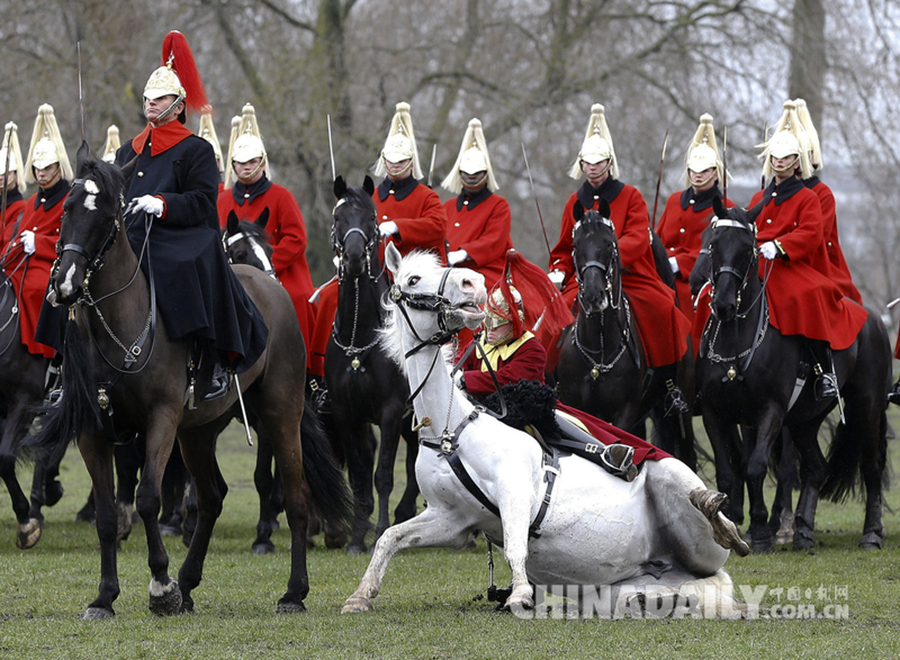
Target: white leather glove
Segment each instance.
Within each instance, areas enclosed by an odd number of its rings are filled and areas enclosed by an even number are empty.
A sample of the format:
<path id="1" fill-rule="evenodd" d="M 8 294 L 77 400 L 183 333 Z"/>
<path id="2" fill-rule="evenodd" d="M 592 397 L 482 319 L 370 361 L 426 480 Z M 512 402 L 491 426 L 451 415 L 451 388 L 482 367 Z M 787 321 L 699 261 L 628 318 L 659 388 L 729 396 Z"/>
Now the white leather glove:
<path id="1" fill-rule="evenodd" d="M 391 221 L 386 221 L 379 224 L 379 231 L 382 238 L 388 238 L 394 234 L 398 232 L 398 228 L 395 222 Z"/>
<path id="2" fill-rule="evenodd" d="M 452 251 L 448 253 L 447 257 L 449 265 L 454 266 L 468 259 L 469 255 L 464 249 L 459 249 L 461 250 Z"/>
<path id="3" fill-rule="evenodd" d="M 35 246 L 35 235 L 33 231 L 26 230 L 21 233 L 20 238 L 21 244 L 26 255 L 30 255 L 34 254 L 36 249 Z"/>
<path id="4" fill-rule="evenodd" d="M 135 214 L 144 211 L 158 218 L 162 216 L 165 206 L 163 200 L 157 197 L 150 195 L 143 195 L 143 196 L 133 199 L 131 203 L 131 213 Z"/>
<path id="5" fill-rule="evenodd" d="M 676 257 L 670 257 L 669 260 L 670 265 L 672 269 L 672 272 L 676 274 L 679 272 L 679 269 Z"/>
<path id="6" fill-rule="evenodd" d="M 565 279 L 565 274 L 558 270 L 554 270 L 548 273 L 548 277 L 551 281 L 558 289 L 562 289 L 563 283 Z"/>
<path id="7" fill-rule="evenodd" d="M 774 260 L 778 253 L 778 249 L 773 241 L 767 241 L 760 246 L 759 251 L 762 257 L 768 260 Z"/>

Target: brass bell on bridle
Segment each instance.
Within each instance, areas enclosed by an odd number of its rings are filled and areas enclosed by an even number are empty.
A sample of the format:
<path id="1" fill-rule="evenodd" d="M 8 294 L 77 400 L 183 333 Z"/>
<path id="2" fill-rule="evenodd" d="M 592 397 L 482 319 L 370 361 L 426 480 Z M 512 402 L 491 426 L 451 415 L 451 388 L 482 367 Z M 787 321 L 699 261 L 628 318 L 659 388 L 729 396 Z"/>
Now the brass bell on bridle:
<path id="1" fill-rule="evenodd" d="M 737 371 L 733 364 L 732 366 L 731 364 L 726 372 L 726 375 L 730 381 L 735 379 L 737 375 Z"/>
<path id="2" fill-rule="evenodd" d="M 594 380 L 595 380 L 599 377 L 600 373 L 600 371 L 597 367 L 593 367 L 590 372 L 590 377 Z"/>
<path id="3" fill-rule="evenodd" d="M 351 362 L 351 367 L 352 367 L 354 371 L 358 370 L 361 364 L 360 359 L 359 361 L 358 357 L 354 357 Z"/>
<path id="4" fill-rule="evenodd" d="M 105 389 L 101 387 L 98 390 L 97 402 L 101 409 L 106 410 L 109 406 L 110 402 L 109 397 Z"/>

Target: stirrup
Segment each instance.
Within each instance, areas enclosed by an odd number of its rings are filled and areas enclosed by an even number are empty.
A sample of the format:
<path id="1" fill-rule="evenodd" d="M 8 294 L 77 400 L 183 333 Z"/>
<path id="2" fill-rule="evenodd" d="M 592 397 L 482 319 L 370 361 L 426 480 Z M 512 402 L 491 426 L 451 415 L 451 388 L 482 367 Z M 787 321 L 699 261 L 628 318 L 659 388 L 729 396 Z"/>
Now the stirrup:
<path id="1" fill-rule="evenodd" d="M 210 382 L 201 400 L 206 401 L 214 400 L 223 396 L 230 390 L 232 381 L 232 373 L 224 368 L 221 364 L 217 362 L 214 367 Z"/>
<path id="2" fill-rule="evenodd" d="M 607 445 L 600 454 L 600 461 L 603 468 L 613 475 L 621 478 L 628 482 L 632 482 L 637 475 L 638 469 L 632 461 L 634 452 L 634 448 L 628 445 L 617 443 L 615 444 Z"/>
<path id="3" fill-rule="evenodd" d="M 900 405 L 900 379 L 898 382 L 894 384 L 889 392 L 888 391 L 887 398 L 888 402 Z"/>
<path id="4" fill-rule="evenodd" d="M 671 380 L 666 380 L 667 391 L 664 400 L 664 417 L 674 416 L 689 413 L 690 409 L 684 399 L 683 394 L 679 386 L 675 385 Z"/>
<path id="5" fill-rule="evenodd" d="M 814 386 L 816 399 L 820 401 L 837 397 L 839 394 L 836 375 L 833 373 L 824 373 L 818 363 L 815 369 L 817 376 Z"/>
<path id="6" fill-rule="evenodd" d="M 320 380 L 315 377 L 311 377 L 309 381 L 310 397 L 311 403 L 318 414 L 331 414 L 331 401 L 328 389 L 323 378 Z"/>

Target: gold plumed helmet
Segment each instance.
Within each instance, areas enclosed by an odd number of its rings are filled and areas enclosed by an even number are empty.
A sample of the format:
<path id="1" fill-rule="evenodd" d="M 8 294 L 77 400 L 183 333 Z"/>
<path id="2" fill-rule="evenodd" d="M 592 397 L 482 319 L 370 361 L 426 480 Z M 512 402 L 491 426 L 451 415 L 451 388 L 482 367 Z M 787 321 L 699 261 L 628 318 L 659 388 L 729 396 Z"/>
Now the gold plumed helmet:
<path id="1" fill-rule="evenodd" d="M 186 107 L 194 111 L 201 111 L 209 105 L 201 78 L 189 45 L 184 35 L 178 31 L 170 31 L 163 40 L 160 66 L 152 72 L 144 88 L 143 97 L 147 99 L 155 99 L 169 95 L 176 95 L 176 100 L 167 111 L 162 114 L 160 118 L 176 107 L 182 100 Z"/>
<path id="2" fill-rule="evenodd" d="M 25 186 L 25 169 L 17 131 L 17 125 L 13 122 L 8 122 L 5 126 L 2 141 L 2 148 L 0 148 L 0 174 L 4 174 L 8 172 L 16 174 L 16 187 L 20 192 L 24 192 Z"/>
<path id="3" fill-rule="evenodd" d="M 376 176 L 382 177 L 386 175 L 387 171 L 384 165 L 384 161 L 395 163 L 410 159 L 413 177 L 420 180 L 423 176 L 420 164 L 410 111 L 410 105 L 404 101 L 396 104 L 395 111 L 384 147 L 381 152 L 381 156 L 376 163 L 373 170 Z"/>
<path id="4" fill-rule="evenodd" d="M 105 161 L 111 163 L 115 162 L 116 153 L 121 146 L 120 135 L 119 130 L 116 125 L 109 125 L 107 132 L 107 137 L 105 145 L 104 145 L 101 158 Z"/>
<path id="5" fill-rule="evenodd" d="M 48 104 L 43 104 L 39 108 L 33 131 L 32 138 L 27 161 L 25 165 L 25 183 L 31 183 L 36 182 L 33 171 L 35 169 L 43 169 L 54 163 L 59 163 L 62 178 L 71 181 L 73 177 L 73 171 L 60 134 L 53 108 Z"/>
<path id="6" fill-rule="evenodd" d="M 820 170 L 824 166 L 821 147 L 818 133 L 815 127 L 805 100 L 799 98 L 794 101 L 799 119 L 804 130 L 808 138 L 810 147 L 810 164 L 813 170 Z"/>
<path id="7" fill-rule="evenodd" d="M 233 119 L 231 139 L 229 149 L 228 163 L 226 168 L 225 189 L 233 186 L 237 179 L 233 166 L 234 162 L 245 163 L 255 158 L 261 158 L 260 168 L 264 168 L 268 176 L 267 154 L 260 133 L 254 107 L 248 103 L 243 106 L 242 114 L 236 128 Z"/>
<path id="8" fill-rule="evenodd" d="M 758 147 L 763 149 L 760 157 L 763 161 L 763 175 L 767 179 L 775 174 L 771 162 L 771 158 L 785 158 L 794 155 L 798 157 L 801 168 L 800 173 L 803 179 L 809 178 L 812 174 L 809 157 L 809 139 L 801 124 L 795 104 L 791 99 L 783 103 L 784 110 L 772 136 L 768 141 Z"/>
<path id="9" fill-rule="evenodd" d="M 713 121 L 713 117 L 707 112 L 700 117 L 700 123 L 686 154 L 686 185 L 691 185 L 690 171 L 702 172 L 710 168 L 716 168 L 716 173 L 721 181 L 724 175 L 724 167 L 718 151 Z"/>
<path id="10" fill-rule="evenodd" d="M 222 168 L 222 151 L 212 118 L 212 108 L 207 108 L 201 115 L 197 135 L 207 141 L 212 147 L 220 169 Z"/>
<path id="11" fill-rule="evenodd" d="M 486 183 L 489 190 L 493 192 L 498 188 L 491 164 L 487 146 L 484 136 L 481 121 L 474 117 L 469 123 L 460 147 L 459 153 L 450 173 L 443 181 L 441 185 L 450 192 L 458 194 L 463 190 L 463 183 L 459 173 L 472 174 L 486 172 Z"/>
<path id="12" fill-rule="evenodd" d="M 605 118 L 605 110 L 602 104 L 597 103 L 592 105 L 590 118 L 587 127 L 585 137 L 578 155 L 569 171 L 569 176 L 574 179 L 580 179 L 583 174 L 581 167 L 582 160 L 592 165 L 608 159 L 610 163 L 610 171 L 613 177 L 617 178 L 619 174 L 617 161 L 612 140 Z"/>
<path id="13" fill-rule="evenodd" d="M 499 286 L 494 289 L 485 305 L 485 319 L 484 324 L 487 329 L 492 329 L 508 323 L 512 323 L 513 318 L 507 298 L 504 294 L 504 292 Z M 515 287 L 509 284 L 507 290 L 514 302 L 518 319 L 521 324 L 525 322 L 524 306 L 521 295 Z"/>

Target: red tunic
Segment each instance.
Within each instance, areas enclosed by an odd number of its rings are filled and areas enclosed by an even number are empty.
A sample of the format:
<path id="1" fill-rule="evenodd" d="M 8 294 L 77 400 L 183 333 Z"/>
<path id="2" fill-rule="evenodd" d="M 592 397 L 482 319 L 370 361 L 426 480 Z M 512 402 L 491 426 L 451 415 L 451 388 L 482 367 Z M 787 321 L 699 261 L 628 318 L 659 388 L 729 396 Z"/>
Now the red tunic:
<path id="1" fill-rule="evenodd" d="M 21 194 L 17 194 L 15 200 L 7 199 L 7 206 L 4 217 L 4 224 L 1 230 L 0 240 L 2 240 L 2 250 L 0 250 L 0 255 L 5 250 L 10 238 L 15 231 L 17 223 L 21 228 L 21 222 L 18 222 L 20 215 L 24 214 L 27 203 Z M 19 233 L 23 230 L 20 228 Z"/>
<path id="2" fill-rule="evenodd" d="M 265 230 L 270 234 L 273 247 L 272 263 L 279 281 L 290 294 L 305 342 L 309 345 L 315 324 L 316 308 L 308 301 L 314 290 L 305 254 L 307 239 L 305 226 L 300 209 L 293 195 L 285 187 L 272 183 L 264 192 L 242 199 L 242 204 L 235 199 L 233 189 L 222 190 L 217 198 L 217 210 L 221 227 L 226 225 L 229 212 L 234 210 L 239 220 L 255 221 L 267 207 L 271 213 Z M 306 362 L 310 362 L 309 351 Z"/>
<path id="3" fill-rule="evenodd" d="M 443 205 L 447 215 L 447 238 L 449 245 L 448 251 L 465 250 L 469 258 L 456 265 L 472 269 L 484 275 L 486 288 L 489 292 L 503 274 L 505 266 L 505 257 L 507 250 L 514 247 L 510 236 L 511 222 L 511 214 L 509 204 L 504 198 L 491 193 L 486 187 L 470 198 L 464 193 L 455 198 L 449 200 Z"/>
<path id="4" fill-rule="evenodd" d="M 40 314 L 41 306 L 46 294 L 52 265 L 57 256 L 55 249 L 59 234 L 64 201 L 69 188 L 68 181 L 62 180 L 48 191 L 38 190 L 25 205 L 24 214 L 17 230 L 14 216 L 8 218 L 4 242 L 8 247 L 4 268 L 12 283 L 19 302 L 21 340 L 30 353 L 52 358 L 55 353 L 54 349 L 33 340 Z M 35 253 L 29 256 L 24 255 L 20 235 L 25 229 L 35 233 Z"/>
<path id="5" fill-rule="evenodd" d="M 630 300 L 649 366 L 654 367 L 670 365 L 681 359 L 687 350 L 691 323 L 678 309 L 674 292 L 664 284 L 657 272 L 649 239 L 649 218 L 646 203 L 636 188 L 609 178 L 596 190 L 587 183 L 569 197 L 563 213 L 558 244 L 552 249 L 549 270 L 561 270 L 565 275 L 564 299 L 571 308 L 577 294 L 578 285 L 574 273 L 572 232 L 575 222 L 573 212 L 575 201 L 579 199 L 586 210 L 598 207 L 598 200 L 602 197 L 610 203 L 610 219 L 615 227 L 623 270 L 622 285 Z"/>
<path id="6" fill-rule="evenodd" d="M 845 298 L 842 292 L 830 277 L 831 268 L 823 235 L 823 223 L 821 209 L 817 195 L 805 187 L 799 179 L 790 179 L 776 187 L 770 184 L 765 190 L 756 192 L 751 201 L 751 207 L 761 201 L 765 202 L 756 220 L 758 244 L 777 239 L 785 251 L 789 259 L 775 258 L 766 288 L 770 311 L 770 323 L 784 335 L 801 335 L 810 339 L 827 341 L 834 350 L 843 350 L 853 343 L 867 318 L 867 312 L 859 305 Z M 760 259 L 761 276 L 769 265 L 768 261 Z"/>
<path id="7" fill-rule="evenodd" d="M 526 332 L 525 339 L 517 347 L 514 341 L 510 348 L 514 348 L 512 353 L 498 359 L 495 375 L 500 385 L 513 384 L 523 380 L 543 382 L 546 365 L 546 352 L 540 342 Z M 659 460 L 670 455 L 651 444 L 607 422 L 557 401 L 555 408 L 581 421 L 592 436 L 605 445 L 620 443 L 634 447 L 633 463 L 638 464 L 646 459 Z M 489 395 L 495 391 L 494 385 L 489 372 L 481 370 L 482 362 L 474 350 L 462 366 L 466 392 L 475 396 Z"/>
<path id="8" fill-rule="evenodd" d="M 709 225 L 710 220 L 713 216 L 712 205 L 713 196 L 721 199 L 721 193 L 717 186 L 701 193 L 694 193 L 692 188 L 671 194 L 668 199 L 657 229 L 657 233 L 666 249 L 667 256 L 677 259 L 678 270 L 675 274 L 675 288 L 680 311 L 690 320 L 695 319 L 689 279 L 702 246 L 702 233 Z M 725 199 L 726 208 L 734 206 L 734 202 Z"/>
<path id="9" fill-rule="evenodd" d="M 830 188 L 816 177 L 803 181 L 817 196 L 820 203 L 823 219 L 823 231 L 828 258 L 831 265 L 831 272 L 830 277 L 837 285 L 844 295 L 861 305 L 863 304 L 861 295 L 853 283 L 851 275 L 839 242 L 836 214 L 836 205 L 834 196 Z"/>

